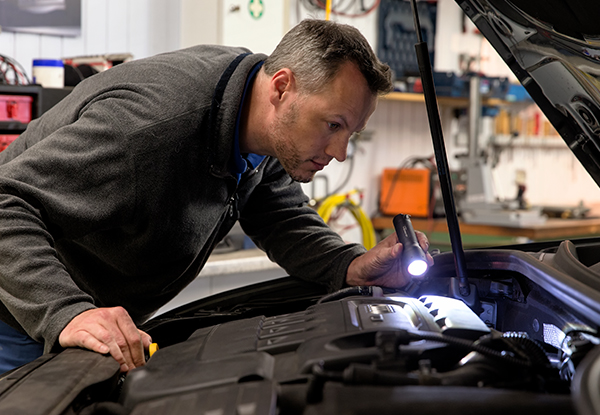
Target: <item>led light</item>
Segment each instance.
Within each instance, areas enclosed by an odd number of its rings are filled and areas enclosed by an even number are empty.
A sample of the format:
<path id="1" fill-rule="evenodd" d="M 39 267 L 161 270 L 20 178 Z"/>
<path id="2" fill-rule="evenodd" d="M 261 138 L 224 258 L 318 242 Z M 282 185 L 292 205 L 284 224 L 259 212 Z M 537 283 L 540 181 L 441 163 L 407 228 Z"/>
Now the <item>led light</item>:
<path id="1" fill-rule="evenodd" d="M 414 276 L 420 276 L 424 274 L 427 270 L 428 266 L 426 262 L 420 259 L 417 259 L 410 263 L 407 267 L 407 269 L 408 273 Z"/>

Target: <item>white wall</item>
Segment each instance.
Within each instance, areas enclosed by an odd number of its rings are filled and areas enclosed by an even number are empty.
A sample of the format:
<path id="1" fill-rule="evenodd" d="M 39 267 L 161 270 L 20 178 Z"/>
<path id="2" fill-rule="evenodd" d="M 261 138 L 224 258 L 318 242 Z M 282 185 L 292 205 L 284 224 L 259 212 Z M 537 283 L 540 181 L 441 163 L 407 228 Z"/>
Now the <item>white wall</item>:
<path id="1" fill-rule="evenodd" d="M 526 198 L 531 205 L 574 206 L 582 201 L 589 207 L 600 207 L 600 191 L 595 183 L 560 138 L 545 140 L 538 137 L 521 137 L 518 145 L 503 151 L 500 156 L 500 164 L 492 171 L 497 198 L 512 199 L 516 196 L 515 174 L 517 170 L 524 170 L 526 174 Z M 413 103 L 389 101 L 380 101 L 377 109 L 366 129 L 373 132 L 373 141 L 361 144 L 356 155 L 355 169 L 345 190 L 357 187 L 365 191 L 364 207 L 368 215 L 375 215 L 377 211 L 378 185 L 381 171 L 385 168 L 397 167 L 406 159 L 413 156 L 424 157 L 434 155 L 424 103 Z M 487 42 L 482 42 L 470 33 L 462 34 L 462 12 L 454 0 L 438 0 L 438 18 L 437 22 L 435 70 L 461 72 L 457 54 L 464 53 L 483 58 L 479 68 L 490 76 L 516 78 Z M 450 166 L 458 169 L 459 164 L 452 155 L 467 151 L 466 145 L 456 145 L 452 108 L 441 106 L 440 111 Z M 330 177 L 330 188 L 336 188 L 347 172 L 346 163 L 333 163 L 322 172 Z M 371 17 L 349 22 L 365 29 L 371 40 L 376 39 L 374 32 L 376 21 Z M 484 128 L 481 133 L 484 143 L 492 133 Z M 322 195 L 322 187 L 316 186 L 317 197 Z M 311 195 L 312 185 L 305 185 L 306 192 Z M 475 27 L 468 23 L 467 28 Z"/>
<path id="2" fill-rule="evenodd" d="M 0 53 L 16 59 L 25 69 L 30 77 L 33 58 L 60 58 L 111 53 L 132 53 L 136 59 L 179 48 L 181 35 L 180 26 L 181 5 L 179 1 L 163 0 L 82 0 L 82 33 L 80 37 L 68 37 L 4 32 L 0 32 Z"/>
<path id="3" fill-rule="evenodd" d="M 82 55 L 129 52 L 139 58 L 199 43 L 221 43 L 226 36 L 223 20 L 227 7 L 237 3 L 243 6 L 247 0 L 230 1 L 184 0 L 82 0 L 82 36 L 75 38 L 20 34 L 4 32 L 0 34 L 0 53 L 15 58 L 30 72 L 32 58 L 41 57 L 56 58 Z M 379 174 L 384 167 L 398 167 L 404 159 L 413 156 L 427 156 L 433 154 L 424 104 L 381 101 L 367 128 L 374 133 L 372 141 L 361 144 L 356 155 L 355 169 L 346 190 L 357 187 L 366 190 L 365 207 L 369 215 L 376 214 Z M 532 204 L 577 204 L 581 200 L 590 204 L 600 204 L 600 193 L 597 187 L 580 167 L 566 147 L 559 144 L 550 148 L 531 146 L 518 147 L 502 153 L 500 165 L 493 172 L 500 197 L 514 197 L 514 173 L 517 168 L 527 170 L 528 199 Z M 453 0 L 438 0 L 438 33 L 436 41 L 436 70 L 458 70 L 456 43 L 461 44 L 461 11 Z M 308 12 L 295 0 L 264 0 L 266 5 L 274 1 L 285 2 L 285 7 L 278 9 L 283 19 L 288 19 L 288 25 L 279 25 L 274 31 L 275 35 L 306 17 L 324 18 L 324 12 Z M 377 40 L 376 12 L 364 17 L 353 19 L 332 16 L 333 20 L 351 24 L 359 28 L 374 48 Z M 332 190 L 340 183 L 348 168 L 347 164 L 332 163 L 323 173 L 329 176 Z M 460 150 L 453 143 L 451 128 L 452 113 L 450 108 L 442 108 L 442 119 L 450 155 Z M 508 69 L 497 59 L 485 59 L 489 70 L 497 75 L 508 74 Z M 309 185 L 304 188 L 310 193 L 311 189 Z M 253 41 L 249 32 L 248 43 Z M 557 193 L 556 188 L 565 189 Z"/>

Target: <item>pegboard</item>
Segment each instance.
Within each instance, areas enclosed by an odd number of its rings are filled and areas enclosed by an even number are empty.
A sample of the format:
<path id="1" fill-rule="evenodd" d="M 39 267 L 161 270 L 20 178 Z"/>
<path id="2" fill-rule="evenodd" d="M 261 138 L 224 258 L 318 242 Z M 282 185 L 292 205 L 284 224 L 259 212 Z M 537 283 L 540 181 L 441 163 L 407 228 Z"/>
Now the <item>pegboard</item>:
<path id="1" fill-rule="evenodd" d="M 394 79 L 400 79 L 410 76 L 419 76 L 419 70 L 414 46 L 417 42 L 417 37 L 414 28 L 414 21 L 410 2 L 402 0 L 381 0 L 378 19 L 378 31 L 377 54 L 380 60 L 388 64 L 394 72 Z M 419 1 L 417 7 L 423 40 L 427 44 L 432 66 L 434 63 L 434 50 L 437 8 L 437 2 L 427 2 Z"/>

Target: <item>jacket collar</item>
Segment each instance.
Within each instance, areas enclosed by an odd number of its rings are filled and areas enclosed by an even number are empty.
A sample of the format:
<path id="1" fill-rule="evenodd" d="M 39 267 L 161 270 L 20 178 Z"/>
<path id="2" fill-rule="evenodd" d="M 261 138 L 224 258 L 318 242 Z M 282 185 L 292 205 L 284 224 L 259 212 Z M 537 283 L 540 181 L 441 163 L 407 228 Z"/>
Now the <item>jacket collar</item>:
<path id="1" fill-rule="evenodd" d="M 228 177 L 233 177 L 230 171 L 230 160 L 232 155 L 237 116 L 248 76 L 255 65 L 265 59 L 267 55 L 259 54 L 245 53 L 237 56 L 232 60 L 219 79 L 213 95 L 209 119 L 209 127 L 211 135 L 211 142 L 213 147 L 214 161 L 210 168 L 211 174 L 221 178 Z"/>

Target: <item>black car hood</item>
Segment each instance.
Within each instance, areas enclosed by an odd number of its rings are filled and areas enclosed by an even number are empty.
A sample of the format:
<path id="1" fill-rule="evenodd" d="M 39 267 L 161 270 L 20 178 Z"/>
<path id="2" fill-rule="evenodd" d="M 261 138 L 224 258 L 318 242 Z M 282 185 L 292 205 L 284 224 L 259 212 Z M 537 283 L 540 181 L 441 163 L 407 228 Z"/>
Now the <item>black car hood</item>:
<path id="1" fill-rule="evenodd" d="M 600 2 L 595 0 L 455 0 L 497 51 L 532 97 L 595 181 L 600 184 L 600 25 L 598 21 L 600 14 Z"/>

